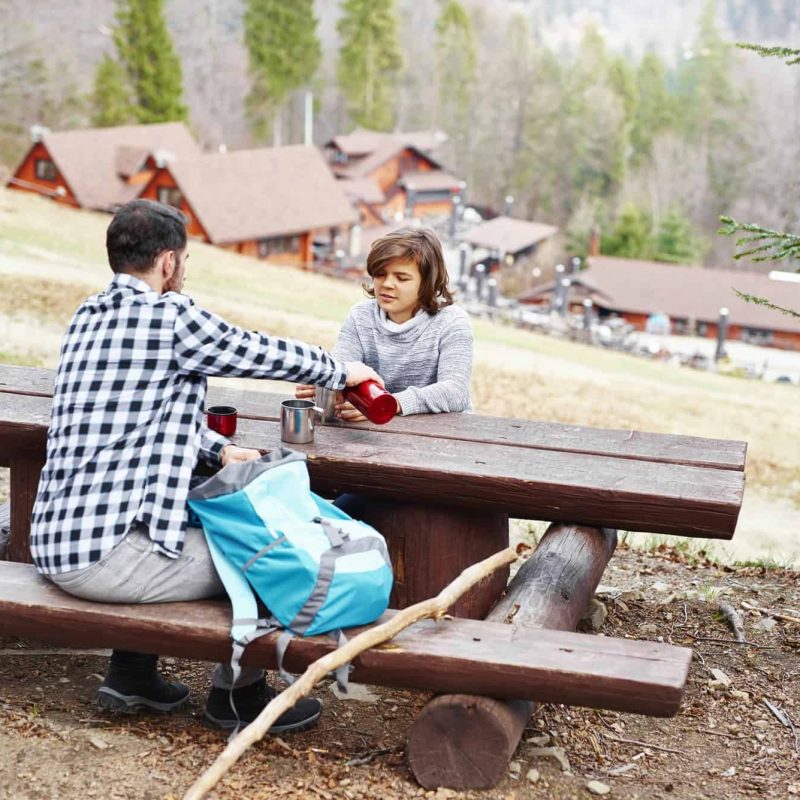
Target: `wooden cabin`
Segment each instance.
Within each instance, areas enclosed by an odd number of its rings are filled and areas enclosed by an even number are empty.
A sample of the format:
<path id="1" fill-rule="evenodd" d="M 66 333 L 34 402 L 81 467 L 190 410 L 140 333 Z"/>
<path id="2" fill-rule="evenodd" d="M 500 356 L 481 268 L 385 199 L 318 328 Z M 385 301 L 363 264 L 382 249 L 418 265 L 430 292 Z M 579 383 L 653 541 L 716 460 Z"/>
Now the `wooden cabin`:
<path id="1" fill-rule="evenodd" d="M 158 169 L 141 192 L 141 197 L 175 205 L 188 217 L 188 234 L 203 241 L 237 252 L 280 263 L 309 264 L 313 259 L 312 246 L 315 235 L 334 238 L 337 232 L 347 232 L 358 219 L 358 215 L 316 148 L 296 144 L 292 146 L 214 153 L 173 161 Z"/>
<path id="2" fill-rule="evenodd" d="M 508 216 L 499 216 L 474 226 L 461 236 L 460 240 L 471 248 L 471 256 L 468 260 L 473 267 L 478 263 L 483 263 L 489 272 L 497 273 L 504 294 L 514 296 L 531 285 L 534 270 L 541 272 L 552 268 L 552 264 L 563 258 L 563 238 L 558 227 L 543 223 L 519 219 Z"/>
<path id="3" fill-rule="evenodd" d="M 33 144 L 6 184 L 12 189 L 35 192 L 73 206 L 112 212 L 121 205 L 135 198 L 160 166 L 172 160 L 198 156 L 202 151 L 182 122 L 52 132 L 36 125 L 32 130 Z"/>
<path id="4" fill-rule="evenodd" d="M 616 315 L 623 318 L 638 330 L 645 330 L 649 318 L 654 315 L 667 315 L 673 333 L 717 338 L 721 307 L 729 309 L 727 339 L 790 350 L 800 350 L 800 319 L 742 300 L 735 291 L 767 299 L 775 305 L 791 309 L 800 309 L 800 283 L 773 280 L 767 274 L 741 270 L 720 269 L 604 256 L 590 256 L 587 260 L 588 269 L 568 277 L 571 283 L 568 299 L 572 311 L 580 311 L 584 299 L 589 298 L 601 317 Z M 551 281 L 517 297 L 521 303 L 548 305 L 556 287 Z"/>
<path id="5" fill-rule="evenodd" d="M 445 171 L 439 161 L 432 155 L 447 138 L 440 132 L 384 133 L 357 128 L 353 133 L 336 137 L 326 144 L 324 150 L 329 166 L 337 177 L 347 184 L 347 191 L 359 212 L 363 226 L 381 225 L 399 217 L 447 216 L 452 212 L 453 200 L 463 189 L 463 183 L 455 176 Z"/>

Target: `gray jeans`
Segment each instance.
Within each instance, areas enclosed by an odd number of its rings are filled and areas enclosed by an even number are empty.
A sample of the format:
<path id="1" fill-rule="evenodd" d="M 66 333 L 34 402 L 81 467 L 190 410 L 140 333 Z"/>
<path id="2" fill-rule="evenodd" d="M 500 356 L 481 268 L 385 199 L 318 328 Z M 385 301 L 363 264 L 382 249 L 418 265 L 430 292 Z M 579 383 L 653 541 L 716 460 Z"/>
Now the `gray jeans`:
<path id="1" fill-rule="evenodd" d="M 218 576 L 202 530 L 188 527 L 181 557 L 174 559 L 156 551 L 145 526 L 136 523 L 119 543 L 99 561 L 86 568 L 47 576 L 54 583 L 69 594 L 90 601 L 110 603 L 154 603 L 188 601 L 207 598 L 225 594 L 225 589 Z M 231 688 L 233 679 L 232 671 L 229 664 L 217 664 L 213 677 L 213 686 L 225 689 Z M 264 670 L 244 666 L 235 686 L 246 686 L 260 679 Z"/>

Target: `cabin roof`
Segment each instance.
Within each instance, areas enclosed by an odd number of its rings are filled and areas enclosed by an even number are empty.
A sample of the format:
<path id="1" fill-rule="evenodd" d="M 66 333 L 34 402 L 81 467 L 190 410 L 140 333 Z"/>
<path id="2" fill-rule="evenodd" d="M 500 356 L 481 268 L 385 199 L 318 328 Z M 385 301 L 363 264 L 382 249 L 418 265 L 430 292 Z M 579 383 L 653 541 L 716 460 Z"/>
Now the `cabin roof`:
<path id="1" fill-rule="evenodd" d="M 204 154 L 194 158 L 176 160 L 167 166 L 186 200 L 195 212 L 212 242 L 220 244 L 293 234 L 315 229 L 357 222 L 358 215 L 316 148 L 303 145 Z"/>
<path id="2" fill-rule="evenodd" d="M 49 132 L 45 133 L 41 140 L 62 175 L 74 193 L 79 205 L 89 208 L 111 210 L 138 196 L 142 186 L 128 184 L 126 178 L 135 173 L 149 155 L 159 153 L 162 158 L 183 158 L 197 155 L 202 151 L 183 123 L 164 123 L 159 124 Z"/>

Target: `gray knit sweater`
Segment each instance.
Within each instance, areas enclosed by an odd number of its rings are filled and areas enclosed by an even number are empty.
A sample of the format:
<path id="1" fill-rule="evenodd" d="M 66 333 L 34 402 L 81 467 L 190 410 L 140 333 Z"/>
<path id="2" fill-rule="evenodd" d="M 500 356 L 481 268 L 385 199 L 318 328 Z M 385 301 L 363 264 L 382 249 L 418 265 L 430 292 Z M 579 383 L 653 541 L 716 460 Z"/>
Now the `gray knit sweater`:
<path id="1" fill-rule="evenodd" d="M 333 351 L 336 358 L 345 361 L 361 361 L 376 370 L 384 380 L 386 388 L 397 397 L 404 415 L 419 413 L 456 412 L 471 410 L 471 376 L 473 356 L 473 336 L 468 314 L 459 307 L 451 305 L 432 315 L 422 310 L 402 325 L 392 322 L 374 299 L 361 302 L 353 307 L 344 323 Z"/>

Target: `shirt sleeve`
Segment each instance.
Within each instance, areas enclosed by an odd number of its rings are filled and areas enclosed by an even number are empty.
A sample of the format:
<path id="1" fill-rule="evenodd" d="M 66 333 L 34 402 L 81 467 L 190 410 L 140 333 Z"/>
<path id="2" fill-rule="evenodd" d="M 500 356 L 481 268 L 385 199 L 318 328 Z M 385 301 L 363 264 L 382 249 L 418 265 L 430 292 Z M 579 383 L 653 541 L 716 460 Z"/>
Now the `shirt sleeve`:
<path id="1" fill-rule="evenodd" d="M 174 335 L 174 355 L 179 369 L 185 372 L 210 376 L 230 376 L 273 379 L 320 385 L 333 389 L 342 389 L 347 381 L 345 364 L 319 348 L 297 340 L 275 337 L 255 331 L 248 331 L 230 324 L 218 316 L 188 302 L 177 307 Z"/>
<path id="2" fill-rule="evenodd" d="M 210 429 L 203 423 L 200 432 L 201 442 L 200 440 L 199 458 L 210 466 L 217 467 L 221 466 L 221 451 L 228 445 L 232 444 L 229 439 Z"/>
<path id="3" fill-rule="evenodd" d="M 462 412 L 471 409 L 471 381 L 474 345 L 472 330 L 468 320 L 460 319 L 444 332 L 439 344 L 439 356 L 436 382 L 424 387 L 411 386 L 395 394 L 404 415 L 424 413 Z"/>
<path id="4" fill-rule="evenodd" d="M 365 362 L 365 356 L 362 344 L 360 339 L 355 321 L 354 311 L 351 311 L 343 324 L 332 352 L 334 356 L 344 362 L 357 361 Z"/>

